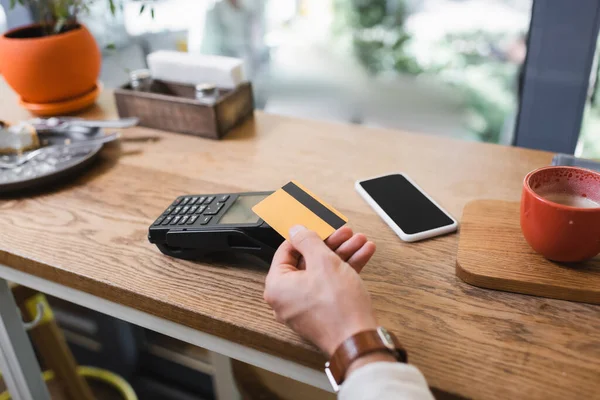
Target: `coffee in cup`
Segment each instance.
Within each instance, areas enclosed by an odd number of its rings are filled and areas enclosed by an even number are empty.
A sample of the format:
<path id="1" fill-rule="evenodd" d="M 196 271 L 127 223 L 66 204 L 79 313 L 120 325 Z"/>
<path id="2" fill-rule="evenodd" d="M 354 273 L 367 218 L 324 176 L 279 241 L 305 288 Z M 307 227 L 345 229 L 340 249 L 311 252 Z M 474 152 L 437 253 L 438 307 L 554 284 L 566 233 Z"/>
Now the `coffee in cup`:
<path id="1" fill-rule="evenodd" d="M 550 201 L 556 203 L 572 207 L 583 208 L 596 208 L 600 207 L 600 203 L 597 202 L 587 197 L 582 196 L 577 194 L 561 193 L 549 192 L 551 193 L 543 194 L 542 195 L 545 199 Z"/>
<path id="2" fill-rule="evenodd" d="M 524 178 L 521 204 L 521 227 L 526 240 L 534 250 L 551 260 L 562 262 L 575 262 L 587 260 L 600 253 L 600 173 L 576 167 L 555 166 L 541 168 L 530 173 Z"/>

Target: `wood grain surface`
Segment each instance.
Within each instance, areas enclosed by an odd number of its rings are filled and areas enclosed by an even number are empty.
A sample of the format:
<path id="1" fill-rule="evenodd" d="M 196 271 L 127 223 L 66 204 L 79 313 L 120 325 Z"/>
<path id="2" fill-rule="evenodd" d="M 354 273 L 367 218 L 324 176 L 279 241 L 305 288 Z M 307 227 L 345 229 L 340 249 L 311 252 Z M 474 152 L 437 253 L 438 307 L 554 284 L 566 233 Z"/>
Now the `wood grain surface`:
<path id="1" fill-rule="evenodd" d="M 314 348 L 276 320 L 262 298 L 266 270 L 241 264 L 225 265 L 181 261 L 164 256 L 146 240 L 148 226 L 177 194 L 269 190 L 296 178 L 349 218 L 351 226 L 376 242 L 378 250 L 362 275 L 371 294 L 379 322 L 396 333 L 408 350 L 411 362 L 419 367 L 433 387 L 472 398 L 592 398 L 600 393 L 600 306 L 488 290 L 468 285 L 454 275 L 458 234 L 415 243 L 403 243 L 354 191 L 353 184 L 357 179 L 398 171 L 406 173 L 457 218 L 468 201 L 483 198 L 518 201 L 523 177 L 530 170 L 551 163 L 551 153 L 454 140 L 427 135 L 287 118 L 257 112 L 254 118 L 229 134 L 222 142 L 140 128 L 125 130 L 122 144 L 108 147 L 91 170 L 71 182 L 33 195 L 0 200 L 0 263 L 279 356 L 321 369 L 324 359 Z M 19 119 L 28 115 L 17 107 L 13 94 L 0 84 L 0 119 Z M 88 118 L 116 116 L 111 92 L 102 93 L 100 103 L 85 114 Z"/>
<path id="2" fill-rule="evenodd" d="M 586 262 L 577 264 L 555 263 L 536 253 L 527 243 L 521 232 L 519 218 L 519 203 L 493 200 L 476 200 L 466 205 L 461 219 L 461 233 L 459 241 L 456 269 L 456 274 L 467 283 L 481 287 L 567 300 L 600 304 L 600 256 Z"/>

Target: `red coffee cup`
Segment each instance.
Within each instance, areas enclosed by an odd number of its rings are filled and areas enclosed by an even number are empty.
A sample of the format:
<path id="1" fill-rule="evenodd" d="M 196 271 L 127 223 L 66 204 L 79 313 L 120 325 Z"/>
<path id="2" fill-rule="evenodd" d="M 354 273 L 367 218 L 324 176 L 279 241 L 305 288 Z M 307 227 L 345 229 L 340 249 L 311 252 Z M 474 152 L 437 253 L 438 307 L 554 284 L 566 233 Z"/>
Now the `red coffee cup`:
<path id="1" fill-rule="evenodd" d="M 578 262 L 592 258 L 600 253 L 600 173 L 578 167 L 552 166 L 538 169 L 531 172 L 524 178 L 521 202 L 520 222 L 523 234 L 526 240 L 536 252 L 551 260 L 561 262 Z"/>

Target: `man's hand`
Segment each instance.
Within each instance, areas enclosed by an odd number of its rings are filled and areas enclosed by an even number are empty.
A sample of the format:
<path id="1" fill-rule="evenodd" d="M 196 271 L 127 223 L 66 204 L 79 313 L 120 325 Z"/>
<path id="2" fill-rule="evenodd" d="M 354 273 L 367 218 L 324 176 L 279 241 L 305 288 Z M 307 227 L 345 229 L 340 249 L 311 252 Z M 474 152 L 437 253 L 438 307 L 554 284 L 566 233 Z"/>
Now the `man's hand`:
<path id="1" fill-rule="evenodd" d="M 285 241 L 276 252 L 266 281 L 264 296 L 266 302 L 273 308 L 275 317 L 312 342 L 330 356 L 343 341 L 354 334 L 364 330 L 375 329 L 377 325 L 373 313 L 369 295 L 358 273 L 366 264 L 375 252 L 375 245 L 362 234 L 353 235 L 352 229 L 345 227 L 337 231 L 324 243 L 317 234 L 301 226 L 295 226 L 290 231 L 290 241 Z"/>

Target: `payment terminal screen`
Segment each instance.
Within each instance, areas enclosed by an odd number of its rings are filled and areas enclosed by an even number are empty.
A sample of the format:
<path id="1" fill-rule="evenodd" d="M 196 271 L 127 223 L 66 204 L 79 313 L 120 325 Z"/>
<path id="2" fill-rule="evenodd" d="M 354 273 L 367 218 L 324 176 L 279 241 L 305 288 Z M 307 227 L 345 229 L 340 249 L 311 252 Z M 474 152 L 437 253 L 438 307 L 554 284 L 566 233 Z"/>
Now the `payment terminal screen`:
<path id="1" fill-rule="evenodd" d="M 264 195 L 240 195 L 219 221 L 219 224 L 246 224 L 257 223 L 260 218 L 252 211 L 252 207 L 269 195 Z"/>

